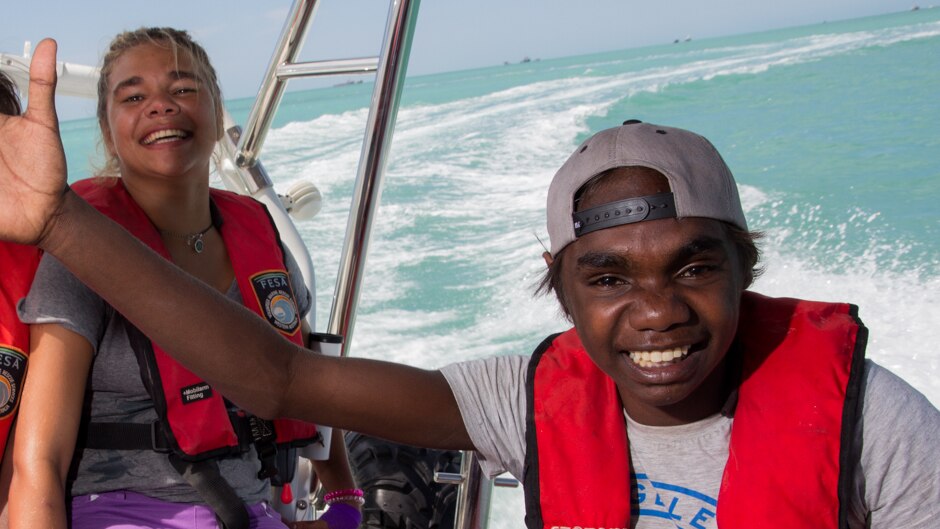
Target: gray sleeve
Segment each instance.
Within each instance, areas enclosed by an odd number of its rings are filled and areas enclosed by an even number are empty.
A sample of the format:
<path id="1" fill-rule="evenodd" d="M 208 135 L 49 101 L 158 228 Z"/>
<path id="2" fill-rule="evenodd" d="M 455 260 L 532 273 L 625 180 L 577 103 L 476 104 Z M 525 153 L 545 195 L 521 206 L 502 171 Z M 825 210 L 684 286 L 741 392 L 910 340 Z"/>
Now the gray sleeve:
<path id="1" fill-rule="evenodd" d="M 27 297 L 22 300 L 17 307 L 20 320 L 26 324 L 49 323 L 58 324 L 84 337 L 91 345 L 95 353 L 104 333 L 110 307 L 100 297 L 81 282 L 55 258 L 49 254 L 45 254 L 41 260 Z"/>
<path id="2" fill-rule="evenodd" d="M 525 431 L 526 401 L 525 380 L 529 356 L 512 355 L 495 357 L 447 365 L 441 370 L 449 384 L 458 404 L 465 426 L 481 460 L 482 471 L 491 477 L 507 471 L 518 479 L 522 479 L 525 450 Z"/>
<path id="3" fill-rule="evenodd" d="M 315 278 L 311 278 L 311 288 L 308 289 L 296 260 L 288 248 L 284 246 L 283 254 L 285 267 L 289 275 L 291 285 L 297 301 L 299 313 L 304 316 L 311 311 L 315 311 Z"/>
<path id="4" fill-rule="evenodd" d="M 858 499 L 865 504 L 860 508 L 870 515 L 870 528 L 877 529 L 901 527 L 910 529 L 935 528 L 940 517 L 940 451 L 936 450 L 940 437 L 940 413 L 925 397 L 896 375 L 867 360 L 861 436 L 860 471 L 856 480 Z M 857 517 L 859 507 L 853 503 L 853 509 Z"/>

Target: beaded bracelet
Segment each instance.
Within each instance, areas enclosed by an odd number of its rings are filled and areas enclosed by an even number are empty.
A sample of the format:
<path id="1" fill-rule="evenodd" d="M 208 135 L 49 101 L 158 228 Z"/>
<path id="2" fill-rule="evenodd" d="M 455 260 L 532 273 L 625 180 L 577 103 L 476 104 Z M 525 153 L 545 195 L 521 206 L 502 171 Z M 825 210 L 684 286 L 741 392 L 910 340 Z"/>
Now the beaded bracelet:
<path id="1" fill-rule="evenodd" d="M 360 506 L 364 505 L 365 500 L 362 496 L 350 495 L 345 496 L 338 496 L 332 497 L 328 500 L 324 500 L 327 505 L 331 506 L 338 503 L 343 502 L 354 503 Z"/>
<path id="2" fill-rule="evenodd" d="M 339 496 L 350 496 L 354 497 L 363 498 L 364 494 L 363 490 L 358 488 L 354 489 L 342 489 L 329 492 L 325 494 L 323 498 L 325 503 L 329 504 L 336 500 Z"/>

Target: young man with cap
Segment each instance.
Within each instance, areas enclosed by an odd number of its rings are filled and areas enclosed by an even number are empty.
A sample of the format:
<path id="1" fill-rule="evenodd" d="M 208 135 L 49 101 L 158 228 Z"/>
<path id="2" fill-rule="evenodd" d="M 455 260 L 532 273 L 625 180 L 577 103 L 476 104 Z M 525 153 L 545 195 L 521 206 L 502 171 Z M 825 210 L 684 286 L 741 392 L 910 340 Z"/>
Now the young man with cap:
<path id="1" fill-rule="evenodd" d="M 529 527 L 628 527 L 682 528 L 723 527 L 931 527 L 940 508 L 940 461 L 930 446 L 940 433 L 940 415 L 925 398 L 889 372 L 863 359 L 867 335 L 854 306 L 768 298 L 746 291 L 754 276 L 758 253 L 749 233 L 731 172 L 710 142 L 692 132 L 633 121 L 599 132 L 582 144 L 556 174 L 549 189 L 547 215 L 551 245 L 543 287 L 553 290 L 575 329 L 546 339 L 531 358 L 510 356 L 447 366 L 443 370 L 460 406 L 469 435 L 490 474 L 506 470 L 524 479 Z M 913 478 L 928 486 L 916 491 L 906 485 Z"/>
<path id="2" fill-rule="evenodd" d="M 57 138 L 51 93 L 53 49 L 46 41 L 34 53 L 34 76 L 26 118 L 0 120 L 0 236 L 44 247 L 171 354 L 235 402 L 262 416 L 289 416 L 424 446 L 477 449 L 488 472 L 508 470 L 525 481 L 527 527 L 681 528 L 796 527 L 845 528 L 934 527 L 940 510 L 940 459 L 932 447 L 940 433 L 940 414 L 924 397 L 885 370 L 863 359 L 866 332 L 851 305 L 766 298 L 746 291 L 758 258 L 730 172 L 708 140 L 687 131 L 632 121 L 597 134 L 580 146 L 555 176 L 549 191 L 548 223 L 551 242 L 545 286 L 554 291 L 575 328 L 545 340 L 534 355 L 501 357 L 457 364 L 432 372 L 384 362 L 316 356 L 290 344 L 238 307 L 158 259 L 64 188 L 64 162 Z"/>

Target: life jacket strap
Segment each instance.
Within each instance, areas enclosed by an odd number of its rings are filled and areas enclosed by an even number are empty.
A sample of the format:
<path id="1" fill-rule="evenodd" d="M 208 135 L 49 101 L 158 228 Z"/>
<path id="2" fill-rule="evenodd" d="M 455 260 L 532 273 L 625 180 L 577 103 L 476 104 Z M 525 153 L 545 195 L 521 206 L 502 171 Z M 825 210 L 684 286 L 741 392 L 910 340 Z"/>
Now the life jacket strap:
<path id="1" fill-rule="evenodd" d="M 273 422 L 254 416 L 247 416 L 247 423 L 249 427 L 250 438 L 255 447 L 261 467 L 257 475 L 258 479 L 262 480 L 272 478 L 278 474 L 277 457 L 278 449 L 276 443 L 276 435 Z"/>
<path id="2" fill-rule="evenodd" d="M 208 506 L 212 508 L 222 529 L 249 529 L 249 514 L 246 506 L 229 484 L 221 475 L 217 460 L 185 461 L 171 453 L 169 457 L 169 461 L 179 473 L 199 494 Z"/>
<path id="3" fill-rule="evenodd" d="M 77 441 L 77 448 L 94 449 L 127 450 L 150 450 L 160 453 L 169 453 L 171 449 L 165 436 L 162 432 L 159 421 L 154 421 L 148 424 L 138 423 L 122 423 L 100 422 L 82 423 Z"/>
<path id="4" fill-rule="evenodd" d="M 148 423 L 92 422 L 82 422 L 77 440 L 77 448 L 117 450 L 150 450 L 160 453 L 168 453 L 174 450 L 163 430 L 165 426 L 159 419 Z M 259 435 L 259 419 L 239 411 L 229 412 L 229 417 L 239 440 L 239 446 L 232 451 L 243 453 L 249 451 L 251 442 L 257 443 L 257 448 L 260 454 L 264 442 L 270 442 L 273 446 L 275 435 L 271 421 L 263 421 L 267 426 L 268 435 Z"/>

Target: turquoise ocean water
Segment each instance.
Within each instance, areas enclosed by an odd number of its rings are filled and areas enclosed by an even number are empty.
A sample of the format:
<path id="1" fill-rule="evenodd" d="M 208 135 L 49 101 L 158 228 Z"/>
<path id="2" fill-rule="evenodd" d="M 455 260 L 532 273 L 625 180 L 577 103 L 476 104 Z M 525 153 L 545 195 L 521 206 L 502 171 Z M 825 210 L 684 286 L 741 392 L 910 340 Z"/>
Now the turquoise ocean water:
<path id="1" fill-rule="evenodd" d="M 712 139 L 736 175 L 751 228 L 765 231 L 765 274 L 752 288 L 761 293 L 854 302 L 871 333 L 868 356 L 902 376 L 940 406 L 940 206 L 940 99 L 940 8 L 746 35 L 408 78 L 405 89 L 351 348 L 354 356 L 386 358 L 425 367 L 486 355 L 530 352 L 545 335 L 566 328 L 552 300 L 531 295 L 543 266 L 538 238 L 547 239 L 543 218 L 545 191 L 552 175 L 578 143 L 592 133 L 630 118 L 692 129 Z M 288 94 L 261 157 L 280 190 L 301 178 L 316 183 L 324 195 L 323 212 L 299 225 L 317 266 L 319 328 L 325 327 L 372 84 L 364 83 Z M 87 176 L 96 136 L 94 121 L 80 119 L 62 124 L 72 178 Z M 495 527 L 521 527 L 522 501 L 519 493 L 498 491 L 491 518 Z M 251 100 L 228 102 L 237 121 L 244 122 Z"/>

